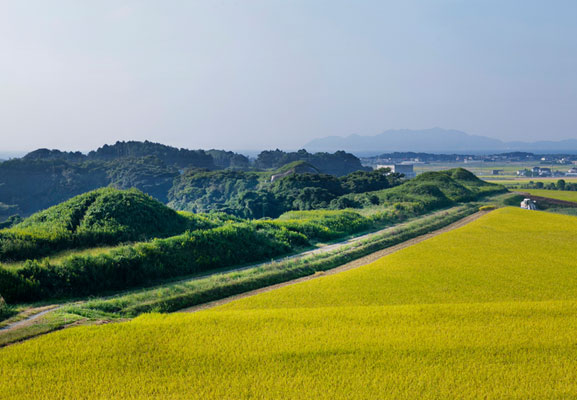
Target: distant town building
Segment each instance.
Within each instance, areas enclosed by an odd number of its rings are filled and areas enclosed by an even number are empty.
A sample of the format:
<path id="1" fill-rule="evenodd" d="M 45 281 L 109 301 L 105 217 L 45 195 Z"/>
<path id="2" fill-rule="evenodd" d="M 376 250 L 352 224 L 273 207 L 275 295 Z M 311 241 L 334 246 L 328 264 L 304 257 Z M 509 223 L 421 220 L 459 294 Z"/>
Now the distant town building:
<path id="1" fill-rule="evenodd" d="M 504 172 L 504 170 L 501 170 L 495 169 L 493 170 L 492 171 L 492 175 L 502 175 Z"/>
<path id="2" fill-rule="evenodd" d="M 539 175 L 540 176 L 552 176 L 552 172 L 550 168 L 540 168 Z"/>
<path id="3" fill-rule="evenodd" d="M 574 168 L 569 169 L 565 175 L 568 176 L 577 176 L 577 168 L 573 167 Z"/>
<path id="4" fill-rule="evenodd" d="M 375 169 L 390 168 L 391 172 L 395 173 L 399 173 L 403 174 L 406 178 L 413 178 L 417 175 L 415 174 L 413 164 L 406 164 L 402 163 L 400 164 L 378 165 L 377 165 Z"/>
<path id="5" fill-rule="evenodd" d="M 531 170 L 533 178 L 538 176 L 541 177 L 551 177 L 553 174 L 551 168 L 543 167 L 533 167 Z"/>

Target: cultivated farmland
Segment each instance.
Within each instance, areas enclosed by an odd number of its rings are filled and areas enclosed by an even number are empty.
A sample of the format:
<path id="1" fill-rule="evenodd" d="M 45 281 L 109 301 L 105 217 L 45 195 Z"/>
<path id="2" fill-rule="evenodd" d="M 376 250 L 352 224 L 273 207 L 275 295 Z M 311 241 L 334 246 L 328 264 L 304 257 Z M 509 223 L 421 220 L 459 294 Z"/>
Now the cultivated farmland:
<path id="1" fill-rule="evenodd" d="M 520 189 L 520 191 L 529 193 L 535 196 L 547 197 L 560 200 L 573 202 L 577 202 L 577 192 L 573 191 L 550 190 L 540 189 Z"/>
<path id="2" fill-rule="evenodd" d="M 146 315 L 127 323 L 67 329 L 0 350 L 0 398 L 104 398 L 237 399 L 241 398 L 342 399 L 529 398 L 577 398 L 577 263 L 574 256 L 577 245 L 577 217 L 507 208 L 492 212 L 469 225 L 408 248 L 364 267 L 287 287 L 196 314 Z"/>
<path id="3" fill-rule="evenodd" d="M 531 182 L 541 182 L 544 184 L 556 183 L 560 179 L 561 179 L 569 183 L 577 183 L 577 177 L 552 177 L 548 178 L 536 177 L 527 178 L 526 176 L 522 178 L 512 178 L 514 179 L 506 178 L 494 178 L 496 179 L 490 178 L 486 179 L 487 182 L 495 183 L 509 187 L 516 187 L 520 185 L 527 184 Z"/>

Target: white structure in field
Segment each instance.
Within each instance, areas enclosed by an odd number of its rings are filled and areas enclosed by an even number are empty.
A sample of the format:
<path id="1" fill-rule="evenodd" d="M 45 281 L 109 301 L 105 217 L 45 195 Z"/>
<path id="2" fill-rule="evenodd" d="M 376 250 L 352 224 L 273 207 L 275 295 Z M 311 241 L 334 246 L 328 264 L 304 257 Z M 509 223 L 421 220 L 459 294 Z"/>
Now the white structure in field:
<path id="1" fill-rule="evenodd" d="M 413 164 L 391 164 L 389 165 L 377 165 L 375 169 L 390 168 L 391 172 L 395 173 L 399 173 L 403 174 L 406 178 L 414 178 L 416 175 L 413 168 Z"/>
<path id="2" fill-rule="evenodd" d="M 521 208 L 529 210 L 537 210 L 537 207 L 535 202 L 529 198 L 525 198 L 521 203 Z"/>
<path id="3" fill-rule="evenodd" d="M 577 176 L 577 168 L 572 168 L 570 169 L 569 169 L 567 173 L 564 175 L 569 176 Z"/>

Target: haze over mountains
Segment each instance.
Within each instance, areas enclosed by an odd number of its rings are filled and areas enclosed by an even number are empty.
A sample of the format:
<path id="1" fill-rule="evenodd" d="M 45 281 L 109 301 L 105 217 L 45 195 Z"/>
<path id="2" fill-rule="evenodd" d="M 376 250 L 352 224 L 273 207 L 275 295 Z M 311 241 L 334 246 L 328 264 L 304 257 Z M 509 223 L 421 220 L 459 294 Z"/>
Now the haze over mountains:
<path id="1" fill-rule="evenodd" d="M 526 142 L 519 141 L 505 142 L 498 139 L 475 135 L 471 135 L 461 131 L 438 128 L 420 130 L 402 129 L 389 130 L 374 136 L 363 136 L 354 134 L 346 137 L 331 136 L 310 141 L 303 147 L 310 151 L 326 151 L 333 152 L 337 150 L 342 150 L 360 155 L 377 155 L 382 153 L 411 151 L 416 152 L 439 153 L 486 154 L 516 151 L 523 151 L 543 154 L 548 153 L 577 154 L 577 139 L 573 139 L 558 141 L 548 141 Z"/>
<path id="2" fill-rule="evenodd" d="M 0 151 L 0 161 L 3 160 L 7 160 L 13 158 L 21 157 L 25 155 L 27 153 L 23 151 L 19 152 L 11 151 L 13 152 L 7 151 Z"/>

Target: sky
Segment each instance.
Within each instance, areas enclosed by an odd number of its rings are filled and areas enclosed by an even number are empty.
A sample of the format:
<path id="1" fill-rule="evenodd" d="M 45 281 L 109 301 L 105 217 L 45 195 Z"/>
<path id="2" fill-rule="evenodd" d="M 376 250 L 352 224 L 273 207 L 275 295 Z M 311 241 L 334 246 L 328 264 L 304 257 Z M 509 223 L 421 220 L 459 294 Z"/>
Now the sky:
<path id="1" fill-rule="evenodd" d="M 0 0 L 0 151 L 23 151 L 42 147 L 86 151 L 119 140 L 149 140 L 185 148 L 264 149 L 299 149 L 311 139 L 327 136 L 375 135 L 387 129 L 443 127 L 506 140 L 557 140 L 577 137 L 577 1 L 489 0 L 348 0 L 132 0 Z"/>

